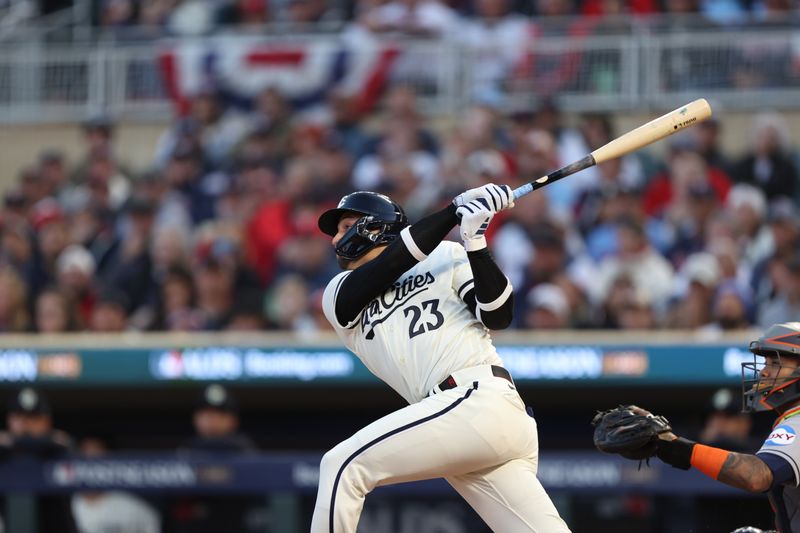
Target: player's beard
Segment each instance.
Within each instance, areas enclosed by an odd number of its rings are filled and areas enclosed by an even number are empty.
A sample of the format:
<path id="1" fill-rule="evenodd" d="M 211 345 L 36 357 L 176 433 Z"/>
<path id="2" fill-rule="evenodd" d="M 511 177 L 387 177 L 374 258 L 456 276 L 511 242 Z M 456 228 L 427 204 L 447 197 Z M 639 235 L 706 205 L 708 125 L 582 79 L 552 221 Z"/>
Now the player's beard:
<path id="1" fill-rule="evenodd" d="M 337 263 L 342 270 L 350 270 L 350 265 L 352 261 L 348 259 L 342 257 L 338 255 L 336 255 L 336 257 Z"/>

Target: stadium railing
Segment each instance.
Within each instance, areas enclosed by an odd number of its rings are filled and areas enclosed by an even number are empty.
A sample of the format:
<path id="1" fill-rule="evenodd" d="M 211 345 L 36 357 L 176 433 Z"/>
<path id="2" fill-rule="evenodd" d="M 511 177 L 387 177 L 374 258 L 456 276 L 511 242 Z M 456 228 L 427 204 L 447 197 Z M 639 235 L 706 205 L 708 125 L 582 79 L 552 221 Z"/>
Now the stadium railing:
<path id="1" fill-rule="evenodd" d="M 776 108 L 796 108 L 798 104 L 800 43 L 794 30 L 750 28 L 745 31 L 732 30 L 650 29 L 612 34 L 601 33 L 572 36 L 543 34 L 532 41 L 504 71 L 483 70 L 486 50 L 477 50 L 451 40 L 442 41 L 378 38 L 355 44 L 332 34 L 253 36 L 212 35 L 201 40 L 173 39 L 140 42 L 102 41 L 89 45 L 78 42 L 49 44 L 45 39 L 0 44 L 0 123 L 24 123 L 73 121 L 101 111 L 126 120 L 163 122 L 176 107 L 176 87 L 193 77 L 210 75 L 214 82 L 230 92 L 253 90 L 233 84 L 237 77 L 249 75 L 245 70 L 230 71 L 220 66 L 235 64 L 246 50 L 288 48 L 318 57 L 296 68 L 325 67 L 325 62 L 349 53 L 349 65 L 375 63 L 375 54 L 393 48 L 397 53 L 383 81 L 411 83 L 419 89 L 421 108 L 430 115 L 452 114 L 475 100 L 491 103 L 506 111 L 528 110 L 538 97 L 555 94 L 566 108 L 581 112 L 671 108 L 699 95 L 731 109 L 750 110 L 766 101 Z M 181 64 L 181 70 L 167 73 L 166 64 Z M 281 84 L 279 77 L 266 77 L 263 82 Z M 321 79 L 319 88 L 324 89 L 326 80 Z M 306 70 L 303 75 L 319 75 Z"/>

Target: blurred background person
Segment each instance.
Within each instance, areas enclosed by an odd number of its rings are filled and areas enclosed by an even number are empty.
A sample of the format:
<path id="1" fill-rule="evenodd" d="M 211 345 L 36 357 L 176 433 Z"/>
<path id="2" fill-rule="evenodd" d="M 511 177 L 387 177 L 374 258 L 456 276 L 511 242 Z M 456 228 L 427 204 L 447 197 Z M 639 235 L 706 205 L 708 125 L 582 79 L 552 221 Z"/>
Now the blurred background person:
<path id="1" fill-rule="evenodd" d="M 22 461 L 64 459 L 73 451 L 73 439 L 65 432 L 54 428 L 51 405 L 42 392 L 33 388 L 27 387 L 15 392 L 8 403 L 6 418 L 6 432 L 0 435 L 0 440 L 3 444 L 2 454 L 4 460 Z M 36 497 L 36 517 L 38 533 L 77 533 L 70 506 L 70 496 L 54 495 Z"/>
<path id="2" fill-rule="evenodd" d="M 179 455 L 202 457 L 229 457 L 252 453 L 257 449 L 252 440 L 239 430 L 238 406 L 228 389 L 218 384 L 211 384 L 203 389 L 195 405 L 192 415 L 192 424 L 195 434 L 178 447 Z M 238 496 L 201 496 L 176 498 L 169 507 L 168 523 L 164 530 L 179 533 L 216 533 L 222 531 L 235 531 L 245 533 L 252 531 L 252 522 L 249 518 L 250 512 L 261 503 L 259 499 L 240 495 Z"/>
<path id="3" fill-rule="evenodd" d="M 156 509 L 144 499 L 129 492 L 117 491 L 78 492 L 72 496 L 71 509 L 79 533 L 161 533 L 160 516 Z M 79 456 L 89 459 L 106 457 L 109 450 L 105 441 L 97 437 L 88 437 L 81 439 L 78 448 Z"/>

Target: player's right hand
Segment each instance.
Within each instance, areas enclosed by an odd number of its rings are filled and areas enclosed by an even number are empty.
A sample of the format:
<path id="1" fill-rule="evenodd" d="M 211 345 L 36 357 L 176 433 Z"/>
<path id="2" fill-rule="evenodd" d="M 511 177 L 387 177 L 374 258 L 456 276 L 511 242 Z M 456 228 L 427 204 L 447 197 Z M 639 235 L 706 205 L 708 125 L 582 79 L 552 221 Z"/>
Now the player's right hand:
<path id="1" fill-rule="evenodd" d="M 508 185 L 499 185 L 491 183 L 465 191 L 454 198 L 453 203 L 456 207 L 460 207 L 476 200 L 482 199 L 487 203 L 487 207 L 496 213 L 514 206 L 514 199 L 513 190 Z"/>
<path id="2" fill-rule="evenodd" d="M 465 247 L 466 251 L 475 251 L 487 247 L 485 236 L 485 232 L 495 213 L 495 211 L 488 206 L 485 199 L 480 198 L 456 208 L 456 212 L 461 219 L 459 231 Z"/>

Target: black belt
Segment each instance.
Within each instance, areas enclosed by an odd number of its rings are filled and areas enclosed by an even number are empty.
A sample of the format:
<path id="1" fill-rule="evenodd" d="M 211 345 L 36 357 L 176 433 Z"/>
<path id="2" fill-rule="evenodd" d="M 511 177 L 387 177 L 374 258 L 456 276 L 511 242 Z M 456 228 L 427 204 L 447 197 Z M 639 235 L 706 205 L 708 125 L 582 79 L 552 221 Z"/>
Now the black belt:
<path id="1" fill-rule="evenodd" d="M 511 376 L 509 372 L 503 367 L 491 365 L 491 371 L 494 376 L 503 378 L 509 381 L 513 386 L 513 381 Z M 450 375 L 442 382 L 437 387 L 442 391 L 448 390 L 457 387 L 457 384 L 454 378 Z"/>

